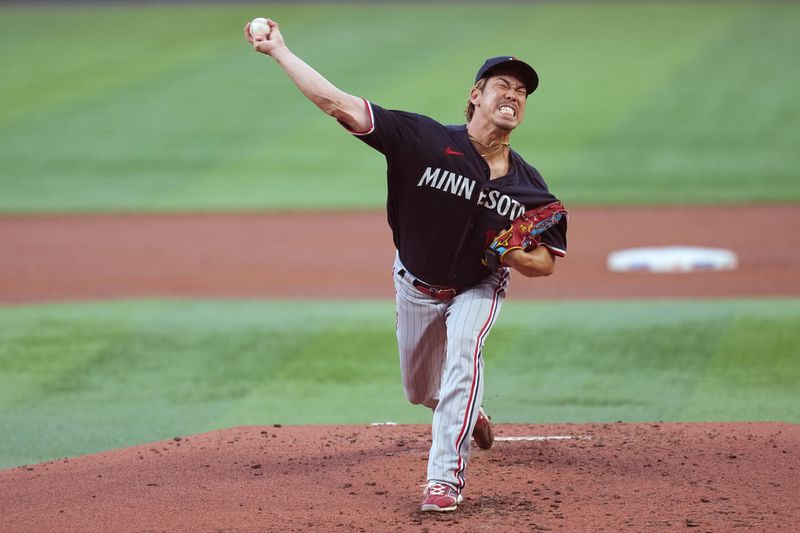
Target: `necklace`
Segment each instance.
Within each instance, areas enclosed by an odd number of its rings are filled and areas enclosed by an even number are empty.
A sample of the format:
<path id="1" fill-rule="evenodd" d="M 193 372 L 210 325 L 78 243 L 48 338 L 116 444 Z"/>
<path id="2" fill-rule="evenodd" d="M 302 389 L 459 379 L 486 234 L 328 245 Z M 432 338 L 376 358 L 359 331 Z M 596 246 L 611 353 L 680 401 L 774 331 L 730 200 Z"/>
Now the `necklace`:
<path id="1" fill-rule="evenodd" d="M 468 138 L 473 142 L 481 147 L 485 150 L 491 150 L 487 152 L 479 154 L 484 158 L 486 158 L 494 155 L 499 152 L 504 148 L 510 146 L 509 142 L 504 143 L 502 142 L 492 141 L 488 146 L 482 143 L 470 135 L 468 133 Z"/>

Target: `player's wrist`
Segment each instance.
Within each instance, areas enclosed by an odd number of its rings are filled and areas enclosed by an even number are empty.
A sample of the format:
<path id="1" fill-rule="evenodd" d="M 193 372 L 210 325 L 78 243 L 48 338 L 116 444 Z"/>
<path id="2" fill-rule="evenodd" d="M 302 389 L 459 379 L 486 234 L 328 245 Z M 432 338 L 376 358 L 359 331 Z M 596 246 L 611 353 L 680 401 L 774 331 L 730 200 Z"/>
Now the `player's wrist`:
<path id="1" fill-rule="evenodd" d="M 527 257 L 527 255 L 521 247 L 517 247 L 507 249 L 502 253 L 500 255 L 500 260 L 502 264 L 515 268 L 525 266 Z"/>
<path id="2" fill-rule="evenodd" d="M 274 60 L 280 64 L 284 64 L 292 57 L 292 53 L 287 46 L 282 44 L 274 47 L 269 53 L 269 54 Z"/>

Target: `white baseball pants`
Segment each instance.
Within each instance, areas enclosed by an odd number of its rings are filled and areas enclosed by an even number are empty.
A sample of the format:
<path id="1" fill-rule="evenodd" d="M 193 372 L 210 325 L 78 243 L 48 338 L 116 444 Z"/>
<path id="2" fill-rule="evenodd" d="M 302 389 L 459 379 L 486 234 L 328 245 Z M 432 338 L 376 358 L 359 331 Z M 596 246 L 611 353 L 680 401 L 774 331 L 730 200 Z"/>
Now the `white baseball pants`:
<path id="1" fill-rule="evenodd" d="M 478 416 L 483 394 L 483 362 L 481 351 L 498 314 L 505 297 L 510 275 L 508 268 L 502 268 L 478 284 L 448 300 L 435 299 L 417 290 L 412 284 L 413 274 L 398 275 L 405 268 L 397 257 L 393 270 L 397 307 L 397 334 L 400 356 L 401 374 L 407 399 L 414 404 L 421 404 L 433 409 L 432 442 L 428 463 L 428 481 L 446 482 L 461 490 L 465 483 L 465 471 L 469 456 L 471 435 Z"/>

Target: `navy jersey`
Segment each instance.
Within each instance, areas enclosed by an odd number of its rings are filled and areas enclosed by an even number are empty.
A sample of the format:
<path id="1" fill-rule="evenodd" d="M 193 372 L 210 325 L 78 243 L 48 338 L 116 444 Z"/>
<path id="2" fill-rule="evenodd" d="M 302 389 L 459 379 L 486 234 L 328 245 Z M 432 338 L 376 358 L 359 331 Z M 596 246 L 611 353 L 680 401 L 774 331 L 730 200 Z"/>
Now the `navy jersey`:
<path id="1" fill-rule="evenodd" d="M 510 222 L 526 211 L 556 200 L 537 171 L 511 149 L 509 174 L 491 181 L 489 166 L 473 146 L 468 136 L 466 126 L 445 126 L 428 117 L 412 113 L 388 110 L 366 102 L 372 121 L 369 131 L 352 133 L 385 156 L 387 163 L 388 198 L 387 203 L 388 220 L 401 261 L 413 275 L 430 284 L 463 289 L 477 283 L 491 273 L 480 261 L 482 252 L 498 230 L 509 226 Z M 559 223 L 543 234 L 542 243 L 556 256 L 566 255 L 566 218 Z"/>

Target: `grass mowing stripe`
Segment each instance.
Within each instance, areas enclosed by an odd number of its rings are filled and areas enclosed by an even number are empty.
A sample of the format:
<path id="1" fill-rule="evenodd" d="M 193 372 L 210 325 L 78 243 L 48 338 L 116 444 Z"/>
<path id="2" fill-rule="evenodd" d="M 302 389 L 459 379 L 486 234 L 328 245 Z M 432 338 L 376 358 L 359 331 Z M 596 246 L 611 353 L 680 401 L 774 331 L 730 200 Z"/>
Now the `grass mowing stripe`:
<path id="1" fill-rule="evenodd" d="M 786 69 L 799 45 L 793 23 L 800 18 L 800 6 L 788 4 L 708 3 L 639 4 L 604 2 L 530 5 L 508 4 L 510 17 L 496 17 L 498 5 L 426 6 L 424 18 L 416 5 L 275 5 L 270 14 L 281 21 L 292 48 L 343 88 L 389 107 L 409 109 L 449 122 L 459 122 L 473 72 L 484 57 L 511 52 L 532 61 L 540 71 L 543 83 L 529 104 L 527 121 L 515 135 L 514 146 L 540 168 L 553 189 L 571 203 L 679 201 L 800 201 L 795 179 L 798 107 L 793 97 L 799 84 L 797 69 Z M 48 6 L 48 14 L 59 21 L 59 54 L 52 54 L 49 41 L 30 40 L 25 29 L 38 25 L 42 11 L 37 7 L 0 7 L 0 59 L 8 75 L 0 79 L 0 188 L 0 212 L 57 211 L 271 209 L 307 207 L 374 207 L 385 203 L 384 165 L 381 156 L 348 136 L 301 97 L 289 80 L 267 59 L 249 52 L 240 35 L 242 22 L 263 8 L 256 5 L 146 6 Z M 176 37 L 175 27 L 190 27 L 204 38 L 191 40 Z M 481 20 L 481 39 L 473 39 L 474 21 Z M 353 27 L 352 21 L 367 19 L 372 23 Z M 741 73 L 755 73 L 739 84 Z"/>
<path id="2" fill-rule="evenodd" d="M 364 423 L 376 421 L 428 422 L 428 410 L 406 404 L 399 377 L 392 302 L 162 301 L 155 300 L 0 307 L 0 465 L 4 467 L 238 425 L 257 424 Z M 548 302 L 508 302 L 484 350 L 487 381 L 485 403 L 499 422 L 571 422 L 633 420 L 771 420 L 800 422 L 796 384 L 800 375 L 800 300 Z"/>
<path id="3" fill-rule="evenodd" d="M 327 403 L 326 394 L 340 397 L 339 404 L 380 405 L 372 396 L 362 397 L 347 383 L 341 383 L 343 364 L 379 360 L 396 369 L 396 357 L 382 355 L 393 348 L 393 332 L 384 328 L 394 317 L 389 307 L 366 304 L 349 311 L 335 306 L 291 303 L 259 304 L 246 303 L 117 302 L 104 304 L 74 304 L 0 309 L 3 336 L 0 346 L 0 426 L 7 430 L 0 444 L 0 460 L 3 466 L 86 452 L 216 428 L 249 423 L 324 421 L 314 418 L 316 403 Z M 357 331 L 372 345 L 373 351 L 351 355 L 352 343 L 340 345 L 346 356 L 342 357 L 333 342 L 341 329 Z M 388 371 L 377 383 L 388 404 L 411 410 L 397 399 L 403 394 L 394 374 Z M 326 386 L 322 395 L 317 384 L 325 375 L 308 374 L 315 357 L 333 366 L 337 386 Z M 386 311 L 380 330 L 373 332 L 378 309 Z M 239 402 L 249 405 L 244 415 L 237 415 Z M 338 416 L 353 416 L 346 406 Z M 267 390 L 253 399 L 254 391 Z"/>
<path id="4" fill-rule="evenodd" d="M 797 421 L 798 411 L 797 387 L 800 382 L 800 333 L 797 319 L 769 320 L 757 317 L 738 317 L 727 324 L 727 330 L 707 364 L 705 372 L 701 374 L 691 397 L 681 418 L 690 420 L 707 419 L 717 419 L 726 412 L 735 412 L 735 420 L 771 419 Z"/>
<path id="5" fill-rule="evenodd" d="M 792 103 L 800 87 L 800 73 L 786 68 L 784 60 L 774 50 L 798 48 L 800 37 L 795 30 L 799 14 L 795 6 L 775 5 L 767 10 L 747 8 L 729 12 L 736 14 L 721 31 L 640 103 L 630 107 L 618 123 L 572 159 L 573 180 L 564 184 L 567 193 L 582 201 L 603 196 L 610 202 L 642 201 L 642 186 L 646 184 L 650 203 L 687 202 L 684 190 L 694 190 L 691 202 L 706 203 L 733 201 L 743 193 L 755 201 L 773 199 L 796 200 L 799 189 L 795 175 L 786 170 L 800 166 L 800 154 L 788 147 L 800 145 L 800 109 Z M 584 191 L 602 189 L 609 176 L 596 165 L 606 168 L 609 163 L 616 169 L 615 189 L 587 195 Z M 772 183 L 769 191 L 763 191 L 762 178 Z M 748 180 L 746 176 L 756 176 L 760 180 Z M 759 28 L 769 28 L 768 36 Z"/>

